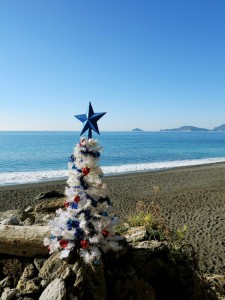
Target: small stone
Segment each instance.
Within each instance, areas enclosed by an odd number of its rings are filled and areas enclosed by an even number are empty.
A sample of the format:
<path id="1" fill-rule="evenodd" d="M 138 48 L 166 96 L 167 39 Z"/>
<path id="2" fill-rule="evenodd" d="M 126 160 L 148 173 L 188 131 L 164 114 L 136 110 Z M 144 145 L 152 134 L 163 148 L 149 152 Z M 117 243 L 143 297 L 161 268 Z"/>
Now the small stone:
<path id="1" fill-rule="evenodd" d="M 67 280 L 70 276 L 72 273 L 72 271 L 70 267 L 69 266 L 61 273 L 61 277 L 63 280 Z"/>
<path id="2" fill-rule="evenodd" d="M 39 258 L 35 258 L 33 262 L 35 267 L 36 267 L 39 272 L 40 270 L 41 269 L 43 265 L 46 260 L 47 259 Z"/>
<path id="3" fill-rule="evenodd" d="M 35 220 L 34 224 L 38 226 L 46 226 L 49 222 L 51 220 L 55 217 L 55 213 L 51 213 L 51 214 L 44 212 L 36 212 L 34 213 L 33 214 L 33 215 L 35 219 Z"/>
<path id="4" fill-rule="evenodd" d="M 147 232 L 145 226 L 141 226 L 137 227 L 134 227 L 130 229 L 124 234 L 122 235 L 126 238 L 127 242 L 132 242 L 143 241 L 147 236 Z"/>
<path id="5" fill-rule="evenodd" d="M 26 279 L 24 278 L 30 279 L 34 277 L 35 275 L 35 269 L 33 264 L 31 263 L 29 264 L 25 267 L 25 268 L 21 277 L 19 278 L 22 279 Z"/>
<path id="6" fill-rule="evenodd" d="M 16 288 L 19 290 L 19 294 L 21 295 L 30 294 L 34 294 L 39 292 L 40 290 L 40 279 L 37 277 L 33 279 L 25 279 L 27 278 L 20 279 L 18 283 Z"/>
<path id="7" fill-rule="evenodd" d="M 40 300 L 44 300 L 48 299 L 55 300 L 65 300 L 66 298 L 66 290 L 65 283 L 62 279 L 56 278 L 58 279 L 53 280 L 46 288 L 42 293 L 39 299 Z"/>
<path id="8" fill-rule="evenodd" d="M 39 272 L 39 277 L 43 279 L 44 281 L 41 282 L 42 286 L 46 287 L 47 283 L 48 284 L 55 279 L 61 277 L 61 273 L 62 275 L 66 269 L 68 265 L 66 261 L 61 259 L 60 258 L 61 253 L 59 252 L 55 252 L 57 253 L 52 254 L 44 263 L 42 267 Z"/>
<path id="9" fill-rule="evenodd" d="M 1 296 L 1 300 L 8 300 L 15 299 L 16 291 L 16 289 L 11 289 L 7 287 L 6 287 L 3 292 Z"/>
<path id="10" fill-rule="evenodd" d="M 11 285 L 11 281 L 9 277 L 7 275 L 7 277 L 0 281 L 0 288 L 9 287 Z"/>
<path id="11" fill-rule="evenodd" d="M 29 217 L 29 215 L 26 211 L 19 209 L 14 209 L 16 210 L 0 211 L 0 224 L 5 225 L 23 225 L 23 221 L 27 218 Z"/>
<path id="12" fill-rule="evenodd" d="M 98 265 L 100 266 L 96 266 L 93 264 L 80 264 L 80 267 L 76 273 L 76 278 L 74 284 L 74 288 L 76 292 L 76 296 L 80 299 L 90 299 L 94 300 L 105 299 L 107 298 L 106 285 L 104 272 L 104 268 L 103 264 Z M 74 270 L 78 268 L 79 264 L 79 262 L 76 267 Z"/>
<path id="13" fill-rule="evenodd" d="M 33 207 L 32 206 L 29 206 L 23 210 L 28 213 L 33 211 Z"/>
<path id="14" fill-rule="evenodd" d="M 37 203 L 34 207 L 34 212 L 40 212 L 38 211 L 47 212 L 54 212 L 59 208 L 63 208 L 64 206 L 64 202 L 68 199 L 65 196 L 63 197 L 57 198 L 53 200 L 54 199 L 46 199 Z"/>
<path id="15" fill-rule="evenodd" d="M 24 220 L 23 223 L 24 226 L 30 226 L 34 224 L 34 217 L 33 220 L 29 218 L 28 218 Z"/>
<path id="16" fill-rule="evenodd" d="M 0 222 L 1 225 L 19 225 L 20 223 L 20 222 L 16 216 L 12 216 L 12 217 L 5 219 Z"/>
<path id="17" fill-rule="evenodd" d="M 168 249 L 168 247 L 166 243 L 165 242 L 161 242 L 156 240 L 152 240 L 148 241 L 144 241 L 140 242 L 134 244 L 133 247 L 136 248 L 148 249 L 152 251 L 153 253 L 156 252 L 164 251 L 164 250 Z"/>

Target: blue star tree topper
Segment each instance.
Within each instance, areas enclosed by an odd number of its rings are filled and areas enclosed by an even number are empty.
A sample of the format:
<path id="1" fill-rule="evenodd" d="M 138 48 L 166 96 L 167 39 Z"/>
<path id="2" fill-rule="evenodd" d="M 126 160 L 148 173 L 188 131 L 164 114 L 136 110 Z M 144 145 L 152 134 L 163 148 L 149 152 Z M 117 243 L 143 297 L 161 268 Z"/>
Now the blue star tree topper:
<path id="1" fill-rule="evenodd" d="M 80 135 L 81 135 L 88 130 L 88 139 L 92 138 L 92 130 L 96 132 L 98 134 L 100 134 L 99 131 L 98 127 L 97 122 L 106 112 L 100 113 L 94 113 L 91 103 L 90 101 L 89 104 L 88 115 L 83 114 L 81 115 L 75 115 L 75 117 L 83 123 L 83 128 Z"/>

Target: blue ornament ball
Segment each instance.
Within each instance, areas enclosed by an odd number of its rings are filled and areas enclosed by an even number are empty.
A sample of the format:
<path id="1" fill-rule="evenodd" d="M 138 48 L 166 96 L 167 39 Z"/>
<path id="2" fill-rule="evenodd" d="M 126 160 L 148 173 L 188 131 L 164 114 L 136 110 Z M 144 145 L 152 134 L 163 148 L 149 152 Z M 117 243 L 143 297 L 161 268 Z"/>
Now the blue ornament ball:
<path id="1" fill-rule="evenodd" d="M 98 152 L 97 152 L 93 155 L 98 158 L 99 156 L 100 158 L 100 153 Z"/>
<path id="2" fill-rule="evenodd" d="M 95 259 L 94 262 L 95 265 L 97 266 L 101 265 L 101 260 L 99 259 Z"/>

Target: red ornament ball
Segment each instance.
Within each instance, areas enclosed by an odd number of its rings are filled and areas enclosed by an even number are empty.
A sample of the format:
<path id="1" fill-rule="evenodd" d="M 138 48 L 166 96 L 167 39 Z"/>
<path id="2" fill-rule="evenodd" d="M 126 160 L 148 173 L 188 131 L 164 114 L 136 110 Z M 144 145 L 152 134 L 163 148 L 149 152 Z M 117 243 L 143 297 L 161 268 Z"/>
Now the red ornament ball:
<path id="1" fill-rule="evenodd" d="M 104 237 L 105 238 L 109 236 L 109 232 L 106 230 L 102 230 L 102 234 Z"/>
<path id="2" fill-rule="evenodd" d="M 66 248 L 68 244 L 68 241 L 66 240 L 60 240 L 59 243 L 62 248 Z"/>
<path id="3" fill-rule="evenodd" d="M 89 246 L 89 242 L 86 240 L 82 240 L 80 243 L 82 248 L 85 249 L 87 249 Z"/>
<path id="4" fill-rule="evenodd" d="M 66 202 L 64 204 L 66 208 L 70 205 L 68 204 L 70 203 Z"/>
<path id="5" fill-rule="evenodd" d="M 84 167 L 82 170 L 82 172 L 85 176 L 89 174 L 90 170 L 88 167 Z"/>
<path id="6" fill-rule="evenodd" d="M 78 196 L 77 194 L 74 198 L 74 202 L 76 202 L 78 204 L 80 200 L 79 194 Z"/>

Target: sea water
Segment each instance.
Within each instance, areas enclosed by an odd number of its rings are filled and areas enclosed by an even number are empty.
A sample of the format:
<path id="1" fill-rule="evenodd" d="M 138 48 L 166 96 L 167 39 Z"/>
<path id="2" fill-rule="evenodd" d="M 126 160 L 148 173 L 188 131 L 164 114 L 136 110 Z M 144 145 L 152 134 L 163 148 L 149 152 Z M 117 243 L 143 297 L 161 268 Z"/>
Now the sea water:
<path id="1" fill-rule="evenodd" d="M 105 175 L 110 175 L 130 172 L 166 169 L 181 166 L 187 166 L 212 163 L 225 161 L 225 132 L 101 132 L 101 135 L 93 135 L 99 142 L 103 149 L 99 163 L 102 168 Z M 65 179 L 67 176 L 67 168 L 68 158 L 79 141 L 79 132 L 0 132 L 0 185 L 17 184 L 59 179 Z"/>

